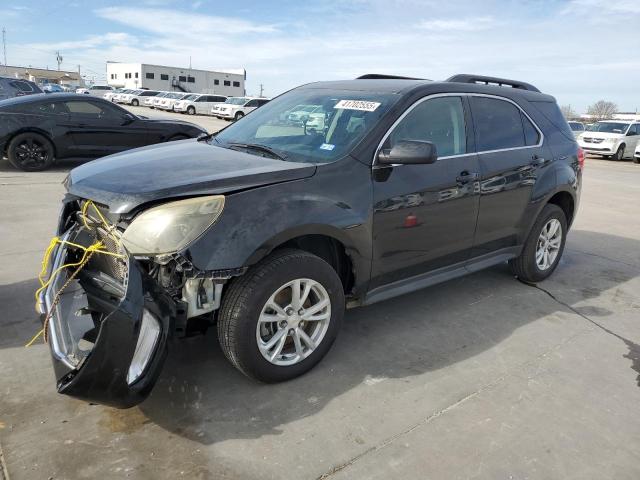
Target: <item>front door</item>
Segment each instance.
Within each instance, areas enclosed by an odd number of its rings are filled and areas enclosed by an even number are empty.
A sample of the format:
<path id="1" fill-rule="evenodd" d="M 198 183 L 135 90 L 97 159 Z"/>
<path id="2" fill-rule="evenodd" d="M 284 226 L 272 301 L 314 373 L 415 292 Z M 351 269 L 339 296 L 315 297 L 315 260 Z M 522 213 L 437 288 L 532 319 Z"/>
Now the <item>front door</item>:
<path id="1" fill-rule="evenodd" d="M 436 145 L 439 160 L 432 164 L 421 165 L 373 166 L 373 190 L 374 200 L 373 223 L 373 253 L 371 289 L 402 279 L 456 264 L 462 265 L 469 257 L 472 248 L 479 203 L 478 182 L 479 164 L 473 149 L 473 136 L 470 119 L 465 99 L 461 96 L 434 96 L 415 103 L 394 126 L 383 143 L 382 150 L 391 149 L 399 140 L 428 140 Z"/>

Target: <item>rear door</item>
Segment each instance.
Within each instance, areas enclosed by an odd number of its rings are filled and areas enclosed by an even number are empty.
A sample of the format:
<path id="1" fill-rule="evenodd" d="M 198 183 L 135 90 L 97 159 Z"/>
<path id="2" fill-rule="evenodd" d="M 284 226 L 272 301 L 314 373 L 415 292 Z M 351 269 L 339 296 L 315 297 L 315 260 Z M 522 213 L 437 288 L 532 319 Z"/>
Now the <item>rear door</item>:
<path id="1" fill-rule="evenodd" d="M 205 95 L 196 100 L 195 104 L 196 108 L 196 113 L 201 114 L 210 114 L 212 106 L 217 103 L 221 103 L 225 101 L 227 97 L 215 95 Z"/>
<path id="2" fill-rule="evenodd" d="M 447 95 L 429 97 L 414 104 L 392 128 L 383 142 L 381 150 L 390 149 L 398 142 L 404 140 L 418 140 L 434 142 L 438 152 L 438 159 L 434 164 L 386 166 L 374 165 L 373 259 L 371 288 L 456 264 L 462 265 L 469 257 L 472 248 L 479 204 L 478 186 L 479 168 L 477 156 L 473 151 L 473 131 L 464 96 Z"/>
<path id="3" fill-rule="evenodd" d="M 527 207 L 531 200 L 533 188 L 542 169 L 547 167 L 551 155 L 543 145 L 543 137 L 541 132 L 521 108 L 510 100 L 501 97 L 481 95 L 469 95 L 469 99 L 473 120 L 481 175 L 479 214 L 473 256 L 476 257 L 517 246 L 521 241 L 521 234 L 530 219 L 524 218 Z"/>
<path id="4" fill-rule="evenodd" d="M 626 135 L 625 142 L 625 157 L 633 157 L 636 147 L 640 140 L 640 124 L 632 124 L 628 131 Z"/>

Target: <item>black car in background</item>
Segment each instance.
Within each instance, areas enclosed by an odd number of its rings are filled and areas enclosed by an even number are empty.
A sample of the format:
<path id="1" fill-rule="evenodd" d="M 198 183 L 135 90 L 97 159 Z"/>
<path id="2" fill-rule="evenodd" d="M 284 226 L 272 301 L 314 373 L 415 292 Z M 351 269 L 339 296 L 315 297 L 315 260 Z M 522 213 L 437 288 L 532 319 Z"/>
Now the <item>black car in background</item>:
<path id="1" fill-rule="evenodd" d="M 39 95 L 11 99 L 0 102 L 0 151 L 16 168 L 26 171 L 41 171 L 49 167 L 56 159 L 74 157 L 95 158 L 138 147 L 169 141 L 193 138 L 207 132 L 200 127 L 188 122 L 172 120 L 154 120 L 135 115 L 108 101 L 98 98 L 75 94 L 56 94 L 55 96 Z"/>
<path id="2" fill-rule="evenodd" d="M 309 370 L 328 352 L 341 326 L 345 306 L 367 305 L 508 261 L 519 280 L 535 283 L 548 278 L 559 264 L 568 232 L 578 208 L 584 157 L 554 98 L 523 82 L 462 74 L 440 82 L 369 75 L 356 80 L 308 84 L 285 93 L 220 132 L 194 141 L 152 146 L 104 158 L 72 170 L 65 183 L 67 190 L 56 235 L 63 243 L 50 251 L 53 278 L 37 292 L 60 393 L 125 408 L 143 401 L 158 377 L 172 336 L 184 336 L 196 326 L 215 322 L 222 350 L 231 363 L 248 376 L 266 383 L 291 379 Z M 313 106 L 313 116 L 301 124 L 283 124 L 282 117 L 300 106 Z M 97 252 L 84 265 L 88 251 Z"/>
<path id="3" fill-rule="evenodd" d="M 27 80 L 8 77 L 0 77 L 0 100 L 2 100 L 29 95 L 43 93 L 43 90 L 33 82 Z"/>

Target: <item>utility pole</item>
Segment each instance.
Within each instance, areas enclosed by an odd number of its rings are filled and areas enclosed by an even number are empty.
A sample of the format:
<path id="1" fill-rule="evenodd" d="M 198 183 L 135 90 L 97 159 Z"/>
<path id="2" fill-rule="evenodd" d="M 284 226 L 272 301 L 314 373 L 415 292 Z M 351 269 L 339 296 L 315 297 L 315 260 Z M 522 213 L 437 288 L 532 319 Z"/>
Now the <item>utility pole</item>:
<path id="1" fill-rule="evenodd" d="M 56 59 L 58 67 L 57 69 L 58 71 L 60 70 L 60 66 L 63 60 L 63 57 L 61 56 L 59 51 L 56 51 Z"/>
<path id="2" fill-rule="evenodd" d="M 82 87 L 85 85 L 82 85 L 81 70 L 81 65 L 78 65 L 78 87 Z"/>
<path id="3" fill-rule="evenodd" d="M 5 73 L 6 74 L 7 72 L 7 63 L 6 44 L 6 30 L 3 26 L 2 32 L 3 48 L 4 59 Z"/>
<path id="4" fill-rule="evenodd" d="M 192 67 L 192 58 L 193 57 L 189 56 L 189 68 L 191 71 Z"/>
<path id="5" fill-rule="evenodd" d="M 264 90 L 262 82 L 260 85 L 260 95 L 258 96 L 263 97 L 263 92 Z"/>

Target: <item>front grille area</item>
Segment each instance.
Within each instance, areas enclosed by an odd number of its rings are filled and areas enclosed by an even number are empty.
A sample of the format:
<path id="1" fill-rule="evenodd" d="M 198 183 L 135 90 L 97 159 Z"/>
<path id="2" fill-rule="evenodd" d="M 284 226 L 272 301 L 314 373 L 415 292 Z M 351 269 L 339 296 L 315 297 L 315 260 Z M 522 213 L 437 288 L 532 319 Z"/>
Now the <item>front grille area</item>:
<path id="1" fill-rule="evenodd" d="M 583 137 L 583 141 L 586 143 L 590 143 L 599 144 L 603 142 L 604 140 L 605 139 L 588 137 Z"/>
<path id="2" fill-rule="evenodd" d="M 100 241 L 104 245 L 104 249 L 109 252 L 122 256 L 118 257 L 112 255 L 98 254 L 93 255 L 89 263 L 90 268 L 102 272 L 116 280 L 121 284 L 126 285 L 127 281 L 128 266 L 127 261 L 128 261 L 126 252 L 106 230 L 101 227 L 97 227 L 95 231 L 96 233 L 96 240 Z"/>

